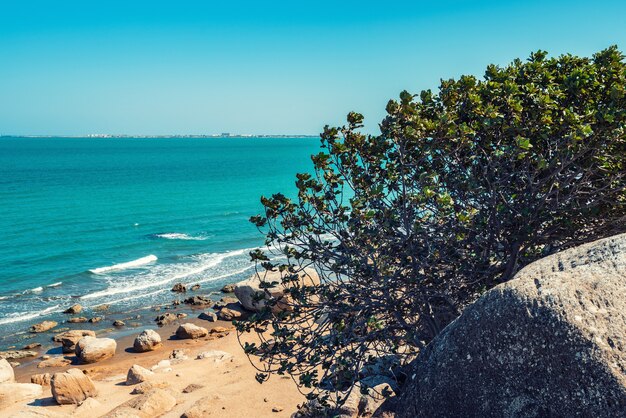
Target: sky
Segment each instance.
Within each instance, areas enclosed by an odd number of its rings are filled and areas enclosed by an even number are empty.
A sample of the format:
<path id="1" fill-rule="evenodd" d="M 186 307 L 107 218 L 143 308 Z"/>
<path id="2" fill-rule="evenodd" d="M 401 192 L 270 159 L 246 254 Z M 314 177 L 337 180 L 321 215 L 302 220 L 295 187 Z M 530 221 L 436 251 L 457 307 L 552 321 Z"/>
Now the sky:
<path id="1" fill-rule="evenodd" d="M 367 132 L 376 133 L 387 102 L 405 89 L 413 93 L 438 87 L 440 80 L 467 74 L 481 76 L 489 63 L 505 65 L 516 58 L 527 58 L 532 51 L 543 49 L 554 55 L 569 53 L 588 56 L 615 43 L 626 51 L 626 1 L 531 0 L 523 1 L 339 1 L 156 1 L 4 1 L 0 2 L 0 135 L 64 135 L 115 134 L 144 135 L 233 133 L 248 134 L 318 134 L 325 124 L 342 125 L 348 112 L 357 111 L 365 115 Z"/>

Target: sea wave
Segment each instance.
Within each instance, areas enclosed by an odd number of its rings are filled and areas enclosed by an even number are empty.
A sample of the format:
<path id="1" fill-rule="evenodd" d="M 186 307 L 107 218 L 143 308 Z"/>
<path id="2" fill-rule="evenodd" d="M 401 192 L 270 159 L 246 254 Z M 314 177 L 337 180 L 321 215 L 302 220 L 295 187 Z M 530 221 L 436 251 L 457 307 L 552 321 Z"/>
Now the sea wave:
<path id="1" fill-rule="evenodd" d="M 91 273 L 98 274 L 102 274 L 114 271 L 118 271 L 137 267 L 156 261 L 157 257 L 154 255 L 149 255 L 144 257 L 128 262 L 121 263 L 110 266 L 97 268 L 89 270 Z"/>
<path id="2" fill-rule="evenodd" d="M 207 238 L 203 236 L 194 236 L 183 233 L 173 232 L 171 233 L 162 233 L 154 234 L 153 237 L 157 238 L 173 240 L 190 240 L 199 241 L 206 240 Z"/>
<path id="3" fill-rule="evenodd" d="M 24 321 L 36 318 L 51 313 L 55 312 L 59 312 L 62 310 L 57 308 L 61 305 L 55 305 L 34 313 L 32 312 L 23 312 L 13 313 L 4 318 L 0 318 L 0 324 L 5 324 Z"/>
<path id="4" fill-rule="evenodd" d="M 61 286 L 63 282 L 58 282 L 45 286 L 48 287 L 57 287 Z"/>
<path id="5" fill-rule="evenodd" d="M 116 284 L 105 289 L 82 296 L 81 299 L 93 299 L 134 292 L 158 286 L 161 286 L 174 281 L 179 280 L 202 273 L 221 264 L 226 259 L 245 254 L 252 249 L 241 249 L 222 253 L 211 253 L 200 256 L 196 262 L 182 265 L 175 265 L 171 267 L 179 270 L 165 272 L 160 270 L 154 271 L 148 274 L 137 277 L 134 284 L 126 279 L 122 285 Z"/>

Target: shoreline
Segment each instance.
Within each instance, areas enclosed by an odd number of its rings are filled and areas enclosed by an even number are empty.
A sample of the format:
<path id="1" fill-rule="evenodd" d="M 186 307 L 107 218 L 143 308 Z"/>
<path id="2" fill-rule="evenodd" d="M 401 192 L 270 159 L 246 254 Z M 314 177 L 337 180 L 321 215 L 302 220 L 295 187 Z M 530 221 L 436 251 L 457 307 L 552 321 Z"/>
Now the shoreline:
<path id="1" fill-rule="evenodd" d="M 84 371 L 94 382 L 99 393 L 94 399 L 99 402 L 89 405 L 88 417 L 99 416 L 107 413 L 119 405 L 137 396 L 130 393 L 136 385 L 127 386 L 125 382 L 128 369 L 135 364 L 150 369 L 163 360 L 169 360 L 172 350 L 184 350 L 188 358 L 182 361 L 176 360 L 166 367 L 156 368 L 153 382 L 162 386 L 177 399 L 177 404 L 162 417 L 179 417 L 191 408 L 198 407 L 203 411 L 202 416 L 237 417 L 245 416 L 264 417 L 289 417 L 305 399 L 299 392 L 291 380 L 277 376 L 261 385 L 254 378 L 256 371 L 240 346 L 234 329 L 221 339 L 211 335 L 193 340 L 175 338 L 175 331 L 180 323 L 192 323 L 210 330 L 216 327 L 232 328 L 232 323 L 224 321 L 211 322 L 196 318 L 187 318 L 161 327 L 151 326 L 162 337 L 162 347 L 154 351 L 137 353 L 132 349 L 134 338 L 142 329 L 136 328 L 137 333 L 116 338 L 117 348 L 114 357 L 92 364 L 72 364 L 61 367 L 36 368 L 40 358 L 27 362 L 14 369 L 17 383 L 30 383 L 30 378 L 33 374 L 61 372 L 75 367 Z M 81 408 L 74 405 L 57 405 L 51 395 L 50 386 L 43 386 L 43 396 L 27 404 L 17 403 L 5 409 L 2 415 L 11 416 L 30 412 L 45 416 L 82 416 Z M 224 362 L 208 359 L 195 359 L 198 354 L 208 350 L 220 350 L 233 356 Z M 183 393 L 183 389 L 190 385 L 202 386 L 190 393 Z M 73 358 L 74 354 L 66 354 L 66 358 Z"/>

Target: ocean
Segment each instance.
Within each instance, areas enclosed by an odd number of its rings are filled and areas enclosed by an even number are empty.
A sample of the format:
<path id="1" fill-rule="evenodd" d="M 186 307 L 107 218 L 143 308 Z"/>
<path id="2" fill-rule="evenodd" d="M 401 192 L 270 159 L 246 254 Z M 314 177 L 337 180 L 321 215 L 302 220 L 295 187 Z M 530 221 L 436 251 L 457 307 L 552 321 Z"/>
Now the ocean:
<path id="1" fill-rule="evenodd" d="M 319 140 L 314 138 L 21 138 L 2 137 L 0 143 L 0 349 L 15 345 L 19 335 L 27 337 L 30 325 L 48 318 L 63 323 L 68 317 L 61 312 L 74 303 L 80 303 L 85 310 L 80 316 L 98 316 L 92 308 L 104 304 L 110 305 L 107 322 L 169 302 L 178 297 L 169 290 L 176 283 L 201 284 L 201 295 L 217 291 L 224 285 L 247 278 L 254 271 L 248 255 L 249 251 L 262 245 L 263 237 L 248 218 L 261 212 L 260 196 L 280 192 L 295 196 L 295 173 L 313 170 L 309 155 L 319 152 Z"/>

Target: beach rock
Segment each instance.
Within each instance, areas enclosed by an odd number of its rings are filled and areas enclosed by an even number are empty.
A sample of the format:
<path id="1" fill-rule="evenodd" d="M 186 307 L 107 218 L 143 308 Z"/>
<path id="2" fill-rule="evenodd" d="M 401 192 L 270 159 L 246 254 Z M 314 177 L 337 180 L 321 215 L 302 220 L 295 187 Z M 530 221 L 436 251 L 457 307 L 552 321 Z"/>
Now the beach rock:
<path id="1" fill-rule="evenodd" d="M 81 312 L 83 308 L 82 307 L 80 304 L 74 304 L 63 312 L 63 313 L 68 314 L 77 314 Z"/>
<path id="2" fill-rule="evenodd" d="M 128 371 L 126 381 L 126 385 L 133 385 L 138 384 L 144 382 L 148 380 L 154 376 L 153 372 L 145 368 L 135 364 Z"/>
<path id="3" fill-rule="evenodd" d="M 102 321 L 103 317 L 97 316 L 99 317 L 94 317 L 90 318 L 88 322 L 93 323 L 97 323 Z"/>
<path id="4" fill-rule="evenodd" d="M 114 339 L 108 338 L 98 338 L 87 336 L 80 339 L 76 345 L 75 353 L 82 363 L 94 363 L 111 357 L 115 355 L 117 345 Z"/>
<path id="5" fill-rule="evenodd" d="M 39 363 L 38 362 L 37 368 L 58 367 L 64 367 L 70 364 L 71 364 L 71 360 L 65 358 L 60 356 L 56 356 L 58 357 L 53 357 L 44 360 Z"/>
<path id="6" fill-rule="evenodd" d="M 626 279 L 626 233 L 567 250 L 542 259 L 525 267 L 510 281 L 495 287 L 466 309 L 459 318 L 444 329 L 413 362 L 399 404 L 399 417 L 451 416 L 518 417 L 556 416 L 563 417 L 625 417 L 626 405 Z"/>
<path id="7" fill-rule="evenodd" d="M 42 322 L 31 326 L 30 331 L 32 333 L 38 333 L 45 332 L 57 326 L 58 324 L 57 322 L 53 321 L 44 321 Z"/>
<path id="8" fill-rule="evenodd" d="M 145 381 L 134 386 L 133 391 L 132 389 L 131 394 L 135 395 L 148 393 L 150 391 L 156 388 L 164 389 L 169 387 L 169 384 L 167 382 L 163 382 Z"/>
<path id="9" fill-rule="evenodd" d="M 185 387 L 182 391 L 184 393 L 191 393 L 204 387 L 203 385 L 195 384 L 192 383 Z"/>
<path id="10" fill-rule="evenodd" d="M 236 284 L 226 284 L 221 288 L 221 292 L 226 293 L 234 293 L 234 291 Z"/>
<path id="11" fill-rule="evenodd" d="M 135 339 L 133 345 L 134 351 L 139 352 L 143 352 L 154 351 L 162 346 L 161 336 L 154 330 L 148 329 L 140 333 Z"/>
<path id="12" fill-rule="evenodd" d="M 115 320 L 117 321 L 114 321 L 112 325 L 116 327 L 121 327 L 125 326 L 125 322 L 124 322 L 120 320 Z"/>
<path id="13" fill-rule="evenodd" d="M 74 318 L 70 318 L 66 321 L 69 323 L 84 323 L 88 321 L 88 318 L 84 317 L 72 317 Z"/>
<path id="14" fill-rule="evenodd" d="M 197 326 L 191 323 L 186 323 L 179 326 L 176 332 L 176 336 L 180 339 L 196 339 L 204 337 L 208 335 L 208 330 L 205 328 Z"/>
<path id="15" fill-rule="evenodd" d="M 218 333 L 226 333 L 235 330 L 235 328 L 233 327 L 228 328 L 220 326 L 215 326 L 217 327 L 213 327 L 210 331 L 211 334 Z"/>
<path id="16" fill-rule="evenodd" d="M 44 373 L 42 374 L 37 374 L 31 375 L 31 383 L 38 384 L 42 386 L 49 386 L 51 383 L 51 379 L 52 375 L 49 373 Z"/>
<path id="17" fill-rule="evenodd" d="M 72 418 L 92 418 L 98 416 L 98 411 L 101 409 L 102 405 L 100 402 L 95 399 L 90 397 L 86 399 L 76 408 L 72 414 Z"/>
<path id="18" fill-rule="evenodd" d="M 195 284 L 197 285 L 193 285 L 191 288 L 191 291 L 195 291 L 199 290 L 201 286 L 199 284 Z"/>
<path id="19" fill-rule="evenodd" d="M 171 313 L 166 313 L 162 315 L 157 316 L 155 320 L 157 324 L 157 325 L 162 326 L 166 325 L 177 320 L 177 316 Z"/>
<path id="20" fill-rule="evenodd" d="M 184 303 L 187 304 L 197 306 L 202 306 L 211 305 L 214 303 L 210 298 L 203 296 L 194 296 L 184 300 Z"/>
<path id="21" fill-rule="evenodd" d="M 228 321 L 239 320 L 243 319 L 248 316 L 247 313 L 243 311 L 243 309 L 236 306 L 229 305 L 229 307 L 224 307 L 218 311 L 217 315 L 220 320 Z"/>
<path id="22" fill-rule="evenodd" d="M 13 350 L 9 351 L 6 351 L 0 352 L 0 358 L 2 358 L 8 360 L 16 360 L 31 357 L 36 357 L 38 353 L 34 351 L 26 350 Z"/>
<path id="23" fill-rule="evenodd" d="M 210 322 L 216 322 L 218 319 L 217 315 L 213 312 L 202 312 L 198 317 L 198 319 L 207 320 Z"/>
<path id="24" fill-rule="evenodd" d="M 53 340 L 57 342 L 61 342 L 62 346 L 62 353 L 74 353 L 77 342 L 84 337 L 88 336 L 95 337 L 95 332 L 90 330 L 73 330 L 58 334 L 53 337 Z"/>
<path id="25" fill-rule="evenodd" d="M 186 286 L 181 283 L 176 283 L 171 290 L 173 292 L 184 293 L 187 291 Z"/>
<path id="26" fill-rule="evenodd" d="M 0 411 L 10 406 L 15 403 L 21 402 L 23 403 L 31 401 L 42 396 L 43 390 L 40 385 L 29 383 L 14 383 L 6 382 L 1 384 L 0 385 Z"/>
<path id="27" fill-rule="evenodd" d="M 14 368 L 18 367 L 19 365 L 20 367 L 20 363 L 18 362 L 9 362 L 10 365 Z"/>
<path id="28" fill-rule="evenodd" d="M 213 308 L 213 309 L 218 310 L 222 308 L 231 306 L 232 305 L 237 306 L 241 306 L 237 298 L 233 297 L 223 297 L 218 301 L 214 303 Z"/>
<path id="29" fill-rule="evenodd" d="M 189 315 L 185 313 L 178 313 L 177 315 L 177 319 L 182 319 L 187 317 Z"/>
<path id="30" fill-rule="evenodd" d="M 99 305 L 91 309 L 94 311 L 99 312 L 109 311 L 110 305 L 106 304 L 102 304 L 104 305 Z"/>
<path id="31" fill-rule="evenodd" d="M 193 406 L 182 414 L 180 418 L 205 418 L 211 415 L 211 406 L 215 401 L 210 397 L 204 397 L 195 402 Z"/>
<path id="32" fill-rule="evenodd" d="M 169 357 L 170 361 L 174 364 L 179 363 L 185 360 L 188 360 L 189 358 L 187 355 L 187 350 L 181 349 L 177 349 L 173 350 Z"/>
<path id="33" fill-rule="evenodd" d="M 103 418 L 149 418 L 158 417 L 170 411 L 176 404 L 176 399 L 169 393 L 162 389 L 155 388 L 144 394 L 130 400 L 124 403 L 103 416 Z"/>
<path id="34" fill-rule="evenodd" d="M 41 343 L 30 343 L 22 348 L 22 350 L 32 350 L 32 349 L 41 347 Z"/>
<path id="35" fill-rule="evenodd" d="M 272 297 L 281 300 L 284 296 L 283 286 L 281 285 L 282 277 L 282 273 L 278 271 L 268 271 L 265 273 L 255 274 L 248 279 L 237 283 L 234 290 L 235 295 L 244 308 L 252 311 L 259 312 L 265 305 L 265 301 Z M 312 286 L 320 283 L 319 277 L 316 271 L 312 269 L 306 269 L 298 273 L 298 278 L 297 280 L 300 285 Z M 276 283 L 276 287 L 267 289 L 261 289 L 261 283 Z M 277 310 L 287 309 L 287 303 L 275 305 Z"/>
<path id="36" fill-rule="evenodd" d="M 279 412 L 283 411 L 284 408 L 281 406 L 275 406 L 272 408 L 272 412 L 278 413 Z"/>
<path id="37" fill-rule="evenodd" d="M 91 379 L 79 369 L 70 369 L 65 372 L 55 373 L 50 382 L 52 394 L 56 402 L 61 405 L 66 404 L 79 404 L 88 398 L 97 396 L 97 391 Z"/>
<path id="38" fill-rule="evenodd" d="M 222 351 L 214 350 L 210 350 L 198 354 L 196 358 L 197 360 L 207 359 L 211 360 L 216 363 L 225 361 L 234 358 L 232 354 Z"/>
<path id="39" fill-rule="evenodd" d="M 0 359 L 0 384 L 8 382 L 10 383 L 15 381 L 15 377 L 13 368 L 10 364 L 6 359 Z"/>

